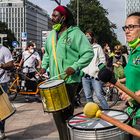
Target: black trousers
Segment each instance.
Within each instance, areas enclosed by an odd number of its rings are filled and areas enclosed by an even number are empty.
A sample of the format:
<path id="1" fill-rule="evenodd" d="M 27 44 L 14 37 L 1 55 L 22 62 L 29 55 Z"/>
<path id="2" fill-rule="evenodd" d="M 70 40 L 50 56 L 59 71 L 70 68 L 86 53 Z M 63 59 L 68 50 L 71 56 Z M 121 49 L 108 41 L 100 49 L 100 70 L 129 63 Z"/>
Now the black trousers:
<path id="1" fill-rule="evenodd" d="M 69 131 L 67 127 L 67 119 L 72 116 L 73 116 L 74 111 L 75 95 L 79 84 L 77 83 L 73 84 L 66 84 L 66 87 L 69 98 L 71 105 L 65 109 L 63 110 L 58 111 L 54 113 L 53 112 L 53 116 L 57 129 L 58 129 L 59 137 L 60 140 L 70 140 L 70 136 Z"/>
<path id="2" fill-rule="evenodd" d="M 0 129 L 1 133 L 4 133 L 5 127 L 5 120 L 1 121 L 0 122 Z"/>

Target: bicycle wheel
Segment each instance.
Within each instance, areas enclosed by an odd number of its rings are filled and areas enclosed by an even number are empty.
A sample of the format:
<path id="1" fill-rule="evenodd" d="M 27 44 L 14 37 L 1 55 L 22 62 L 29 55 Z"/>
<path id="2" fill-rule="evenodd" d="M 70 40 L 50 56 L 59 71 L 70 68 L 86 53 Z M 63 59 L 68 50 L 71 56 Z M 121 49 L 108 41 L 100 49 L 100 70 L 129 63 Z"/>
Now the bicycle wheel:
<path id="1" fill-rule="evenodd" d="M 17 92 L 10 92 L 8 93 L 9 99 L 10 101 L 14 101 L 17 96 Z"/>
<path id="2" fill-rule="evenodd" d="M 110 108 L 116 105 L 116 104 L 119 100 L 119 98 L 118 89 L 115 87 L 103 87 L 103 89 L 104 95 L 106 99 L 109 103 L 109 108 Z"/>
<path id="3" fill-rule="evenodd" d="M 110 108 L 116 105 L 119 100 L 119 98 L 118 89 L 116 87 L 112 87 L 110 90 L 110 94 L 111 92 L 110 96 L 111 104 L 109 106 Z"/>
<path id="4" fill-rule="evenodd" d="M 9 84 L 8 88 L 9 86 L 8 92 L 8 96 L 10 101 L 16 100 L 15 99 L 17 96 L 19 89 L 19 88 L 15 83 L 13 86 L 12 84 L 12 80 L 11 82 L 10 80 Z M 12 87 L 10 86 L 12 85 Z"/>

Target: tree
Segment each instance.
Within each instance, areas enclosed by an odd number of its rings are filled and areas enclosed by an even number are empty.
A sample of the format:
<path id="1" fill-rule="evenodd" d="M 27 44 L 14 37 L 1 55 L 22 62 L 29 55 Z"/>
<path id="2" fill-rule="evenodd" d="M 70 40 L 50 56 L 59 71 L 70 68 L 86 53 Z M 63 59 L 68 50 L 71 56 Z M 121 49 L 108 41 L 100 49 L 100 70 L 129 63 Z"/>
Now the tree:
<path id="1" fill-rule="evenodd" d="M 108 11 L 103 8 L 98 0 L 79 0 L 79 26 L 83 32 L 84 32 L 90 29 L 90 30 L 94 32 L 95 36 L 97 36 L 97 41 L 98 39 L 99 44 L 103 45 L 105 42 L 109 44 L 111 46 L 113 46 L 120 43 L 117 39 L 116 34 L 114 32 L 114 28 L 116 28 L 116 25 L 109 21 L 108 17 L 107 19 Z M 67 5 L 71 10 L 75 16 L 75 20 L 76 18 L 76 0 L 75 1 L 71 1 L 70 4 Z"/>
<path id="2" fill-rule="evenodd" d="M 4 40 L 5 40 L 3 44 L 3 45 L 7 47 L 11 50 L 13 49 L 12 42 L 15 41 L 16 41 L 16 39 L 14 35 L 14 33 L 11 33 L 13 32 L 9 29 L 8 28 L 6 24 L 6 23 L 0 21 L 0 34 L 7 34 L 7 40 L 5 37 Z"/>

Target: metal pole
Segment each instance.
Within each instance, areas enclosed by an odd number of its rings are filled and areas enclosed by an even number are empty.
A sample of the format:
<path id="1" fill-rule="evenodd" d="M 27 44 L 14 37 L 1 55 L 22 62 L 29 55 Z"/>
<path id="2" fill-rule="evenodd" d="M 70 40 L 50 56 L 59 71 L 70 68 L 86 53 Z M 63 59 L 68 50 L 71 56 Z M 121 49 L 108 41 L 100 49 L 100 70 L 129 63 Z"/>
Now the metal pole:
<path id="1" fill-rule="evenodd" d="M 24 0 L 24 33 L 25 31 L 25 25 L 26 27 L 25 18 L 26 14 L 25 13 L 26 4 L 26 0 Z"/>
<path id="2" fill-rule="evenodd" d="M 61 5 L 61 0 L 60 1 L 59 3 L 58 0 L 53 0 L 59 5 Z"/>
<path id="3" fill-rule="evenodd" d="M 79 26 L 79 0 L 77 0 L 77 26 Z"/>

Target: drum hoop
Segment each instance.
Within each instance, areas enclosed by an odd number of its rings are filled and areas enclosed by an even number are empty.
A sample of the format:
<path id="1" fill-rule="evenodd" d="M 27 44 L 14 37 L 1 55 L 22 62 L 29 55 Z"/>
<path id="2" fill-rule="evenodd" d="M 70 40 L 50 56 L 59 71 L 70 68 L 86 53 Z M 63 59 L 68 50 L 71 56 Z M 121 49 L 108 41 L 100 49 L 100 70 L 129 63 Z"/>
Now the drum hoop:
<path id="1" fill-rule="evenodd" d="M 59 85 L 57 85 L 50 87 L 46 87 L 42 88 L 38 87 L 40 89 L 50 89 L 60 85 L 64 83 L 66 83 L 62 80 L 64 82 L 57 84 Z"/>
<path id="2" fill-rule="evenodd" d="M 14 110 L 9 116 L 2 120 L 2 121 L 7 119 L 13 115 L 16 111 L 15 107 Z M 0 119 L 0 121 L 1 121 L 1 120 Z"/>
<path id="3" fill-rule="evenodd" d="M 67 124 L 70 128 L 78 130 L 90 131 L 97 130 L 102 130 L 109 129 L 117 127 L 115 126 L 114 125 L 103 128 L 98 128 L 94 129 L 93 127 L 92 129 L 88 128 L 90 129 L 78 128 L 74 126 L 71 126 L 69 123 L 70 120 L 74 117 L 83 113 L 84 112 L 81 112 L 72 116 L 68 119 L 68 123 Z M 104 111 L 118 111 L 123 113 L 127 115 L 128 117 L 129 118 L 124 121 L 123 122 L 123 123 L 127 123 L 130 117 L 128 114 L 129 113 L 124 112 L 120 110 L 114 109 L 104 109 Z"/>

